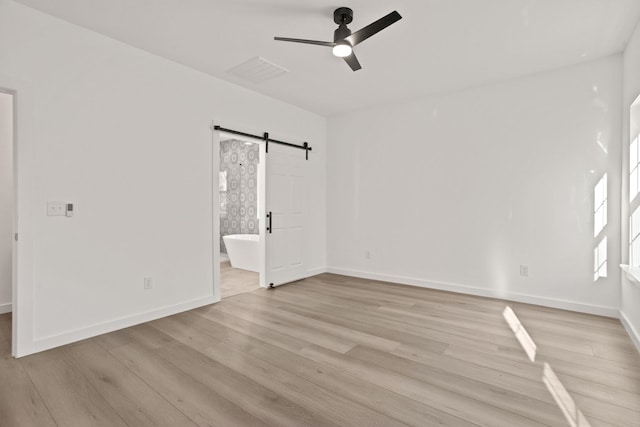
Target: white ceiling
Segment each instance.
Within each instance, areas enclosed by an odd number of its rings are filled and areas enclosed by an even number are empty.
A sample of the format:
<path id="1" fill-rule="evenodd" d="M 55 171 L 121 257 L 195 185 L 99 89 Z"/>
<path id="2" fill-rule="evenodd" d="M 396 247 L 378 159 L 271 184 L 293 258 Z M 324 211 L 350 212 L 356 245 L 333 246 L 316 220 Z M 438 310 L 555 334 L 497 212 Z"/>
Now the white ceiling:
<path id="1" fill-rule="evenodd" d="M 640 17 L 640 0 L 396 0 L 380 1 L 352 0 L 341 2 L 313 0 L 16 0 L 21 3 L 196 69 L 326 116 L 392 101 L 460 89 L 586 61 L 622 51 Z M 354 31 L 396 9 L 403 16 L 402 20 L 357 46 L 355 50 L 364 69 L 354 72 L 340 59 L 333 57 L 330 48 L 274 41 L 273 37 L 278 36 L 332 41 L 335 25 L 332 18 L 333 10 L 341 5 L 354 9 L 354 21 L 349 27 Z M 259 84 L 248 83 L 229 74 L 225 71 L 257 55 L 288 69 L 290 73 Z"/>

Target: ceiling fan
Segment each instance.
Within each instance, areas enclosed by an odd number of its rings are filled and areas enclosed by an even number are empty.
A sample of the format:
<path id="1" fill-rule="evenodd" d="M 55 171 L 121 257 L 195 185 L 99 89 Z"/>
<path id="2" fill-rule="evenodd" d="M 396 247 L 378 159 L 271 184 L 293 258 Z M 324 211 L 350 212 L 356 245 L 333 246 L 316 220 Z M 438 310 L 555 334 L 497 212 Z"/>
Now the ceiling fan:
<path id="1" fill-rule="evenodd" d="M 401 15 L 396 11 L 392 12 L 372 23 L 353 33 L 347 26 L 353 19 L 353 13 L 352 9 L 345 7 L 339 7 L 334 12 L 334 22 L 339 26 L 334 32 L 334 41 L 330 42 L 292 38 L 274 37 L 275 40 L 317 45 L 329 47 L 333 47 L 333 54 L 344 59 L 354 72 L 362 68 L 353 51 L 353 47 L 401 19 Z"/>

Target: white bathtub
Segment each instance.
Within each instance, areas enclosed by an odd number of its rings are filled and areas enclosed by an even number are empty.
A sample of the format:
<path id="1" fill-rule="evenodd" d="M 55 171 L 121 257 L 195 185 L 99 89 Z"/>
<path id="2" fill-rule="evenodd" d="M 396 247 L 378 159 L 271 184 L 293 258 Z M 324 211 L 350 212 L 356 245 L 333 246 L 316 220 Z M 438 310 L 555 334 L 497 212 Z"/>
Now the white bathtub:
<path id="1" fill-rule="evenodd" d="M 256 234 L 239 234 L 235 235 L 231 235 L 223 236 L 224 243 L 227 250 L 227 252 L 232 267 L 256 272 L 260 272 L 259 259 L 260 259 L 259 252 L 260 236 Z"/>

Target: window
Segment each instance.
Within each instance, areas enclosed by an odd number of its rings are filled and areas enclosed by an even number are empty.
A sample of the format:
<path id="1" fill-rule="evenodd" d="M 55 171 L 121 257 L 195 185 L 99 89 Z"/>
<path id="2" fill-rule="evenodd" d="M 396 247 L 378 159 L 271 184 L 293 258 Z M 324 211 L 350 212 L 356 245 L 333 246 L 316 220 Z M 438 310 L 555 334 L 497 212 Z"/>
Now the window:
<path id="1" fill-rule="evenodd" d="M 628 250 L 629 248 L 628 260 L 626 264 L 621 264 L 621 268 L 626 272 L 629 279 L 633 283 L 640 286 L 640 181 L 640 95 L 631 105 L 629 113 L 630 125 L 629 133 L 630 137 L 629 154 L 629 204 L 628 206 L 629 218 Z"/>
<path id="2" fill-rule="evenodd" d="M 630 197 L 630 208 L 633 212 L 629 219 L 629 265 L 633 267 L 640 267 L 640 206 L 636 200 L 637 196 L 640 191 L 640 138 L 637 134 L 632 141 L 630 147 L 630 179 L 629 183 Z"/>
<path id="3" fill-rule="evenodd" d="M 638 267 L 640 266 L 640 207 L 637 207 L 630 217 L 630 252 L 629 257 L 631 266 Z"/>

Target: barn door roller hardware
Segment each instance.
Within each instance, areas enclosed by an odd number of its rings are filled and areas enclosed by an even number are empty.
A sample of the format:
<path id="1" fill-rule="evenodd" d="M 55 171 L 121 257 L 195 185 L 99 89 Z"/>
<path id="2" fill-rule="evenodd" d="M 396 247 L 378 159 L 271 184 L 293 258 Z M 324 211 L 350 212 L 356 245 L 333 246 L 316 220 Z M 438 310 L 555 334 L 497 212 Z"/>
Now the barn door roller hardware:
<path id="1" fill-rule="evenodd" d="M 274 143 L 294 148 L 301 149 L 305 150 L 305 157 L 307 161 L 309 157 L 309 151 L 312 151 L 312 147 L 306 141 L 301 145 L 286 142 L 273 139 L 269 137 L 269 133 L 265 132 L 262 136 L 255 135 L 243 132 L 225 128 L 215 125 L 214 130 L 222 131 L 228 133 L 236 135 L 248 137 L 256 139 L 263 140 L 266 142 L 266 152 L 268 152 L 269 143 Z"/>

